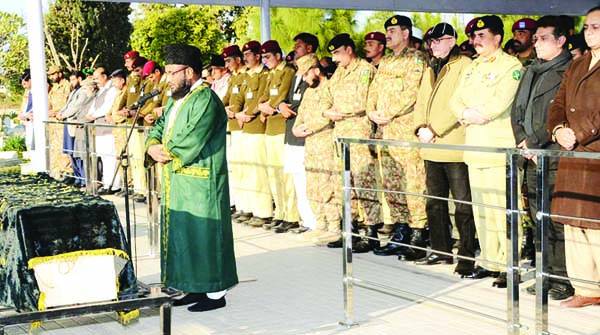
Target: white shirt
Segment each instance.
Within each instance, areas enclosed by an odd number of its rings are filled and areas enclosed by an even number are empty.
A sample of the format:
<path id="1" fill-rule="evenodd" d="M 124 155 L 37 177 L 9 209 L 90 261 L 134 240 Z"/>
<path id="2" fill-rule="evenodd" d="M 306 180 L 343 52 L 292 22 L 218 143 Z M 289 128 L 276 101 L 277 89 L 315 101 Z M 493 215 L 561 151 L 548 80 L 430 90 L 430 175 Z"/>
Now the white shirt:
<path id="1" fill-rule="evenodd" d="M 103 102 L 100 106 L 96 108 L 95 103 L 92 103 L 89 110 L 87 114 L 95 119 L 103 117 L 107 115 L 119 93 L 119 90 L 115 87 L 112 86 L 110 81 L 97 91 L 97 96 L 102 95 L 106 90 L 106 94 Z"/>

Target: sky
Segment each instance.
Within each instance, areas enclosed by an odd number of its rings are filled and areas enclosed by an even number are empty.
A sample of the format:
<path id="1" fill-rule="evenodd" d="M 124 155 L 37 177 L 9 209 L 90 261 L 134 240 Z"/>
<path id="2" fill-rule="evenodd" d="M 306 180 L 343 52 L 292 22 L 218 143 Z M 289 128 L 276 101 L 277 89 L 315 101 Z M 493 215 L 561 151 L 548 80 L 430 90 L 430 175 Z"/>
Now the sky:
<path id="1" fill-rule="evenodd" d="M 26 14 L 27 1 L 4 0 L 0 0 L 0 11 L 13 13 L 18 14 L 24 18 Z M 45 12 L 47 9 L 49 0 L 42 0 L 42 4 Z"/>

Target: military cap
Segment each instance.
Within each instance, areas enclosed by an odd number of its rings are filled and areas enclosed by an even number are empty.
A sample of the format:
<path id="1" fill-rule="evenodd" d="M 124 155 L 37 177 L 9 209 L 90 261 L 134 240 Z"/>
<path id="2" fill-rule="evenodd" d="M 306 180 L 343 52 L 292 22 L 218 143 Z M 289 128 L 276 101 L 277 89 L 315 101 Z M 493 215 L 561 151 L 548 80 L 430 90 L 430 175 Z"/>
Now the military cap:
<path id="1" fill-rule="evenodd" d="M 56 73 L 61 72 L 61 68 L 59 66 L 53 65 L 49 67 L 47 73 L 48 75 L 52 75 Z"/>
<path id="2" fill-rule="evenodd" d="M 218 55 L 214 54 L 212 55 L 211 56 L 211 60 L 209 65 L 215 67 L 225 67 L 225 61 L 222 55 Z"/>
<path id="3" fill-rule="evenodd" d="M 288 53 L 285 58 L 286 62 L 293 62 L 295 59 L 295 51 L 292 51 Z"/>
<path id="4" fill-rule="evenodd" d="M 470 52 L 474 54 L 478 53 L 477 52 L 474 48 L 473 45 L 470 44 L 468 40 L 461 43 L 459 47 L 461 51 L 466 52 Z"/>
<path id="5" fill-rule="evenodd" d="M 146 64 L 147 60 L 146 58 L 140 56 L 140 57 L 135 58 L 132 64 L 132 66 L 133 68 L 142 67 Z"/>
<path id="6" fill-rule="evenodd" d="M 294 37 L 292 41 L 300 40 L 312 46 L 313 48 L 313 52 L 316 52 L 319 46 L 319 42 L 318 37 L 314 35 L 309 33 L 303 32 Z"/>
<path id="7" fill-rule="evenodd" d="M 457 37 L 457 34 L 454 28 L 449 24 L 448 23 L 442 22 L 443 23 L 439 23 L 435 26 L 434 26 L 429 34 L 429 38 L 436 39 L 441 38 L 441 37 L 446 35 L 451 36 L 455 38 Z"/>
<path id="8" fill-rule="evenodd" d="M 378 41 L 383 44 L 386 44 L 386 37 L 383 33 L 379 32 L 371 32 L 367 34 L 366 34 L 364 39 L 365 41 L 372 40 Z"/>
<path id="9" fill-rule="evenodd" d="M 197 47 L 189 45 L 181 44 L 173 44 L 165 47 L 165 56 L 166 64 L 170 64 L 185 65 L 190 67 L 197 73 L 201 72 L 202 66 L 202 56 L 201 52 Z"/>
<path id="10" fill-rule="evenodd" d="M 260 42 L 253 40 L 244 44 L 244 45 L 242 48 L 242 52 L 250 51 L 255 54 L 260 54 L 261 46 Z"/>
<path id="11" fill-rule="evenodd" d="M 242 52 L 238 46 L 236 45 L 232 45 L 223 49 L 222 54 L 221 54 L 224 59 L 230 57 L 240 57 L 240 59 L 243 55 Z"/>
<path id="12" fill-rule="evenodd" d="M 353 40 L 351 39 L 350 35 L 346 33 L 342 33 L 337 35 L 329 41 L 328 46 L 327 48 L 329 52 L 331 52 L 343 46 L 349 46 L 353 48 L 354 49 L 355 48 L 355 44 Z"/>
<path id="13" fill-rule="evenodd" d="M 465 27 L 465 33 L 466 35 L 470 35 L 473 33 L 475 25 L 477 22 L 479 18 L 480 17 L 475 17 L 469 21 Z"/>
<path id="14" fill-rule="evenodd" d="M 494 33 L 502 35 L 504 34 L 503 22 L 502 22 L 501 18 L 495 15 L 487 15 L 478 18 L 473 29 L 473 32 L 484 29 L 488 29 Z"/>
<path id="15" fill-rule="evenodd" d="M 267 53 L 278 54 L 276 53 L 282 54 L 281 48 L 280 47 L 277 41 L 273 40 L 268 40 L 262 44 L 260 51 L 261 54 Z"/>
<path id="16" fill-rule="evenodd" d="M 401 15 L 394 15 L 385 21 L 384 26 L 386 29 L 391 26 L 404 26 L 409 28 L 410 30 L 412 27 L 412 23 L 411 19 L 405 16 Z"/>
<path id="17" fill-rule="evenodd" d="M 139 57 L 139 52 L 132 50 L 131 50 L 124 54 L 124 59 L 134 59 Z"/>
<path id="18" fill-rule="evenodd" d="M 426 43 L 431 37 L 431 33 L 434 27 L 430 27 L 425 33 L 423 37 L 423 39 Z"/>
<path id="19" fill-rule="evenodd" d="M 149 61 L 148 61 L 144 64 L 142 72 L 142 77 L 146 77 L 152 73 L 154 72 L 157 67 L 157 63 L 151 60 Z"/>
<path id="20" fill-rule="evenodd" d="M 25 80 L 26 81 L 30 79 L 31 78 L 31 74 L 30 69 L 25 69 L 22 74 L 20 78 L 21 81 Z"/>
<path id="21" fill-rule="evenodd" d="M 121 78 L 125 79 L 126 78 L 126 74 L 124 70 L 122 69 L 118 69 L 114 71 L 110 74 L 111 79 L 112 78 Z"/>
<path id="22" fill-rule="evenodd" d="M 535 31 L 537 27 L 537 25 L 536 21 L 530 18 L 523 18 L 513 23 L 512 32 L 516 31 L 517 30 L 522 30 Z"/>
<path id="23" fill-rule="evenodd" d="M 567 47 L 569 51 L 580 49 L 583 53 L 588 47 L 582 34 L 577 34 L 569 37 L 568 36 L 567 43 Z"/>

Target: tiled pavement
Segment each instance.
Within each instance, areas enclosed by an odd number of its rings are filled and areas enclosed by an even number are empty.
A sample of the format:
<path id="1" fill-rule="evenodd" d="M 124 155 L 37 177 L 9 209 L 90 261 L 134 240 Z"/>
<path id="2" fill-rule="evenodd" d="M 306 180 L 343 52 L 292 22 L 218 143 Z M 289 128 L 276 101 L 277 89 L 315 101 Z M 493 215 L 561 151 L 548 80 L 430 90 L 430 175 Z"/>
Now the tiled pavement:
<path id="1" fill-rule="evenodd" d="M 487 335 L 506 334 L 506 324 L 486 318 L 469 311 L 462 311 L 427 300 L 419 300 L 409 293 L 403 299 L 355 287 L 355 318 L 359 325 L 349 329 L 337 325 L 343 318 L 343 301 L 341 277 L 342 267 L 340 251 L 314 246 L 302 240 L 301 235 L 285 234 L 278 235 L 262 230 L 234 224 L 238 272 L 241 283 L 227 294 L 227 308 L 204 313 L 190 313 L 183 307 L 173 309 L 173 334 L 190 335 L 217 334 L 254 334 L 277 335 L 316 334 L 323 335 L 346 334 L 434 334 Z M 452 275 L 452 266 L 423 267 L 400 262 L 392 257 L 378 257 L 371 254 L 363 254 L 354 256 L 354 273 L 356 278 L 373 281 L 402 290 L 412 292 L 502 319 L 506 319 L 506 290 L 491 288 L 491 280 L 467 281 Z M 110 334 L 159 334 L 159 319 L 157 311 L 144 310 L 139 321 L 125 327 L 116 322 L 113 314 L 96 315 L 44 323 L 43 328 L 35 333 L 59 335 Z M 590 307 L 579 310 L 566 310 L 559 308 L 557 302 L 550 302 L 551 333 L 581 335 L 600 334 L 600 307 Z M 534 299 L 522 292 L 521 298 L 522 324 L 521 334 L 534 334 Z M 158 259 L 143 255 L 138 262 L 138 275 L 141 280 L 148 283 L 158 282 Z M 144 209 L 138 207 L 138 253 L 148 255 Z M 28 327 L 21 326 L 8 328 L 8 334 L 26 334 Z M 118 206 L 122 207 L 118 198 L 113 198 Z M 525 282 L 523 288 L 531 283 Z"/>

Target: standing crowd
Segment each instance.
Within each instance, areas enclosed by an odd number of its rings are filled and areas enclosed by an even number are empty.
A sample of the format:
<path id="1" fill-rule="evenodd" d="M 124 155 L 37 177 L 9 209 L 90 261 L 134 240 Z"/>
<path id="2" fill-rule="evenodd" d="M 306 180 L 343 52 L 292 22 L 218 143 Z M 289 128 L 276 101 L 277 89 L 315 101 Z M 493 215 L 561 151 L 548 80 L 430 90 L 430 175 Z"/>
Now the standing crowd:
<path id="1" fill-rule="evenodd" d="M 495 14 L 474 18 L 464 28 L 469 40 L 458 46 L 456 27 L 440 22 L 425 33 L 422 40 L 413 36 L 411 19 L 397 14 L 384 22 L 384 32 L 371 32 L 365 36 L 365 59 L 358 57 L 355 43 L 348 34 L 338 34 L 324 46 L 331 57 L 318 58 L 319 38 L 305 31 L 294 37 L 293 57 L 286 57 L 277 41 L 248 41 L 241 46 L 231 45 L 213 57 L 202 84 L 209 86 L 221 99 L 227 115 L 229 136 L 227 151 L 232 217 L 236 222 L 281 233 L 295 232 L 318 245 L 341 248 L 342 183 L 341 147 L 334 139 L 344 137 L 487 147 L 600 152 L 600 6 L 588 11 L 581 34 L 575 34 L 573 17 L 547 15 L 537 20 L 523 18 L 512 25 L 512 39 L 503 46 L 504 24 Z M 354 233 L 363 230 L 369 239 L 353 237 L 353 250 L 412 261 L 420 265 L 454 264 L 453 247 L 458 248 L 457 255 L 472 258 L 479 249 L 478 262 L 459 258 L 454 271 L 465 279 L 495 278 L 494 287 L 506 288 L 506 163 L 504 154 L 446 150 L 432 146 L 421 149 L 353 144 L 349 147 L 352 176 L 352 216 Z M 50 68 L 50 117 L 70 122 L 96 122 L 95 145 L 102 164 L 101 195 L 120 191 L 117 154 L 125 144 L 123 129 L 102 128 L 102 124 L 128 124 L 153 125 L 173 100 L 161 67 L 132 50 L 124 55 L 126 69 L 109 73 L 99 66 L 88 79 L 76 71 L 64 81 L 59 68 Z M 600 160 L 551 158 L 548 182 L 552 191 L 549 260 L 550 274 L 594 281 L 596 285 L 551 278 L 550 296 L 569 308 L 600 304 L 600 192 L 594 183 L 600 180 Z M 57 173 L 70 166 L 80 186 L 83 176 L 80 125 L 50 128 L 52 172 Z M 523 255 L 532 259 L 533 227 L 540 222 L 536 200 L 536 156 L 525 152 L 522 158 L 524 204 L 533 225 L 525 226 Z M 145 201 L 148 179 L 143 164 L 145 151 L 144 132 L 135 132 L 128 146 L 137 201 Z M 31 122 L 30 96 L 26 95 L 21 119 Z M 381 234 L 389 234 L 394 244 L 379 245 Z M 152 92 L 159 93 L 139 106 L 135 102 Z M 453 215 L 446 199 L 451 196 L 456 201 Z M 432 254 L 409 246 L 435 249 Z M 29 73 L 23 74 L 23 86 L 28 86 Z M 453 226 L 459 234 L 454 242 Z M 379 187 L 393 192 L 376 192 Z M 68 159 L 60 159 L 62 149 Z M 526 290 L 535 294 L 533 285 Z"/>

